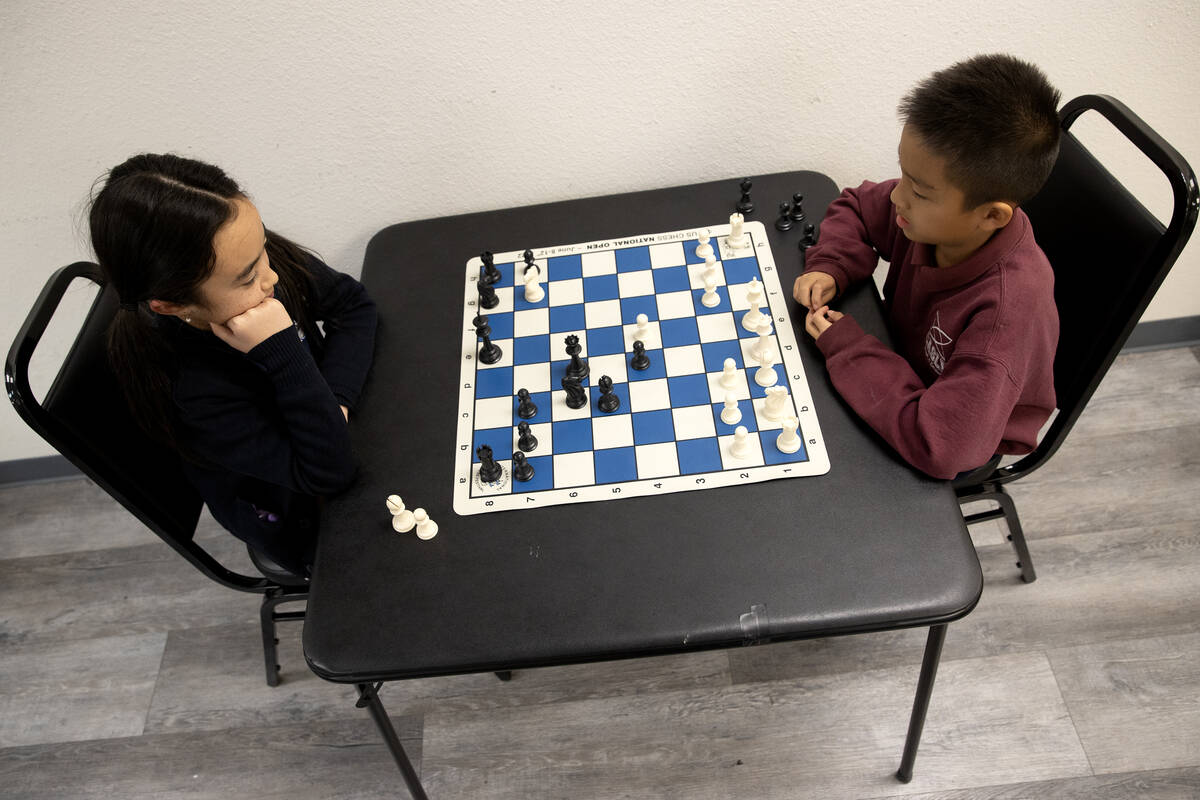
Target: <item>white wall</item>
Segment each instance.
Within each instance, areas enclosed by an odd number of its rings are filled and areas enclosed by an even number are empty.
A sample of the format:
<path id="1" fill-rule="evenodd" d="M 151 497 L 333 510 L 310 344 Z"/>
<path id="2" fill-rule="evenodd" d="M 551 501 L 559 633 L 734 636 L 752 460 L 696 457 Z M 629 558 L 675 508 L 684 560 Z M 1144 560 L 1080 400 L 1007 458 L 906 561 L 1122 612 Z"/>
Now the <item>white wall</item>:
<path id="1" fill-rule="evenodd" d="M 980 51 L 1007 51 L 1041 64 L 1066 97 L 1101 91 L 1123 99 L 1199 166 L 1200 5 L 1193 0 L 974 3 L 768 0 L 576 3 L 354 0 L 313 7 L 283 2 L 120 0 L 61 2 L 2 1 L 0 5 L 0 343 L 6 348 L 46 277 L 56 267 L 89 254 L 80 218 L 91 184 L 109 167 L 138 151 L 173 151 L 220 163 L 249 190 L 270 226 L 319 250 L 334 265 L 357 275 L 366 242 L 382 226 L 405 220 L 793 169 L 820 169 L 842 184 L 894 174 L 898 98 L 925 74 Z M 1150 320 L 1200 314 L 1200 246 L 1191 245 L 1146 316 Z M 0 404 L 0 460 L 51 454 L 5 404 Z M 454 246 L 469 254 L 485 248 L 466 231 Z M 45 343 L 52 355 L 62 340 Z M 784 198 L 759 197 L 768 206 Z"/>

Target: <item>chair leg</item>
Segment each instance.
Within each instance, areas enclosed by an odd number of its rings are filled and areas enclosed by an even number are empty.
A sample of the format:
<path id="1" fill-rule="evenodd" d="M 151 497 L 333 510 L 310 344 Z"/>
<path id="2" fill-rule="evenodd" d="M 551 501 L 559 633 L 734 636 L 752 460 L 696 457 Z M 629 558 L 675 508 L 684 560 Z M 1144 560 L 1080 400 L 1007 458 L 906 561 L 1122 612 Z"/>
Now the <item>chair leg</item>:
<path id="1" fill-rule="evenodd" d="M 276 612 L 276 607 L 282 603 L 307 600 L 307 592 L 291 593 L 278 589 L 268 589 L 264 594 L 263 601 L 260 607 L 260 618 L 263 642 L 265 671 L 268 686 L 275 687 L 280 683 L 277 650 L 278 641 L 275 622 L 279 620 L 303 620 L 304 611 Z"/>
<path id="2" fill-rule="evenodd" d="M 1022 580 L 1027 583 L 1031 583 L 1036 580 L 1036 575 L 1013 498 L 1004 489 L 1002 485 L 996 485 L 993 497 L 999 504 L 1004 516 L 1004 520 L 1009 532 L 1007 538 L 1012 543 L 1018 559 L 1016 564 L 1021 570 Z"/>

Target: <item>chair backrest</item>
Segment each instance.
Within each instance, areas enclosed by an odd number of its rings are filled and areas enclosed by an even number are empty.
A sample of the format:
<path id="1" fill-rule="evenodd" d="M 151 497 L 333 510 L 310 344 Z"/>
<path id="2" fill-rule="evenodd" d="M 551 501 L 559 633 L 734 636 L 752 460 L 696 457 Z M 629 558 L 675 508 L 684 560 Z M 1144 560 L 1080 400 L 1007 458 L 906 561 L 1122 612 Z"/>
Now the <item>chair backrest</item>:
<path id="1" fill-rule="evenodd" d="M 1039 194 L 1024 206 L 1038 243 L 1046 254 L 1055 273 L 1055 299 L 1060 319 L 1060 337 L 1054 367 L 1058 414 L 1036 449 L 1014 464 L 998 469 L 987 481 L 1003 482 L 1021 477 L 1041 465 L 1057 450 L 1098 386 L 1185 245 L 1195 225 L 1200 204 L 1194 173 L 1181 155 L 1121 102 L 1103 95 L 1085 95 L 1068 102 L 1060 112 L 1062 131 L 1060 154 L 1052 172 Z M 1166 175 L 1173 193 L 1172 217 L 1165 227 L 1068 131 L 1072 123 L 1086 110 L 1098 111 Z"/>
<path id="2" fill-rule="evenodd" d="M 210 578 L 231 588 L 258 593 L 274 585 L 260 576 L 247 576 L 228 570 L 193 540 L 203 501 L 184 474 L 178 455 L 148 437 L 135 422 L 110 366 L 106 350 L 106 331 L 119 305 L 115 292 L 105 285 L 97 264 L 78 262 L 57 270 L 49 279 L 13 342 L 5 366 L 5 378 L 10 400 L 22 418 L 51 445 L 153 531 Z M 28 377 L 30 359 L 69 285 L 78 278 L 86 278 L 102 286 L 43 400 L 39 403 L 31 390 Z"/>

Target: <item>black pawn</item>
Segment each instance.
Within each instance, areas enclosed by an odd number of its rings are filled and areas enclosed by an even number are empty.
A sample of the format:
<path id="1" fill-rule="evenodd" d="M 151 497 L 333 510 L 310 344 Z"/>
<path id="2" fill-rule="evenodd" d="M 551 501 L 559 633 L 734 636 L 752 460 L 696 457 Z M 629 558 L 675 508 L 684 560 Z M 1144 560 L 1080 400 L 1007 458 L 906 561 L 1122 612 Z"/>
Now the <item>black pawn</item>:
<path id="1" fill-rule="evenodd" d="M 601 392 L 601 396 L 598 401 L 598 406 L 601 411 L 607 413 L 611 413 L 617 410 L 620 406 L 620 399 L 613 391 L 613 382 L 610 376 L 604 375 L 599 380 L 599 387 Z"/>
<path id="2" fill-rule="evenodd" d="M 489 280 L 493 285 L 500 281 L 501 273 L 499 269 L 495 267 L 493 254 L 489 251 L 484 251 L 480 257 Z"/>
<path id="3" fill-rule="evenodd" d="M 522 421 L 517 425 L 519 434 L 518 443 L 519 449 L 526 452 L 531 452 L 535 450 L 538 444 L 538 440 L 532 433 L 528 422 Z"/>
<path id="4" fill-rule="evenodd" d="M 590 373 L 590 368 L 586 362 L 580 358 L 580 354 L 582 347 L 579 341 L 579 337 L 575 335 L 570 335 L 565 338 L 566 349 L 566 353 L 572 358 L 565 371 L 565 375 L 573 378 L 577 378 L 581 380 L 588 377 Z"/>
<path id="5" fill-rule="evenodd" d="M 527 460 L 524 453 L 517 449 L 512 455 L 512 473 L 516 481 L 523 482 L 529 481 L 534 475 L 534 467 Z"/>
<path id="6" fill-rule="evenodd" d="M 520 388 L 517 393 L 519 401 L 517 411 L 518 416 L 524 419 L 529 419 L 537 415 L 538 409 L 536 405 L 531 399 L 529 391 L 524 388 Z"/>
<path id="7" fill-rule="evenodd" d="M 483 345 L 480 349 L 478 356 L 480 361 L 485 364 L 494 364 L 502 358 L 502 349 L 490 340 L 491 329 L 488 323 L 488 318 L 483 315 L 477 315 L 473 321 L 477 334 L 483 341 Z"/>
<path id="8" fill-rule="evenodd" d="M 802 250 L 806 250 L 816 243 L 815 230 L 814 224 L 810 223 L 805 225 L 803 236 L 799 244 L 799 248 Z"/>
<path id="9" fill-rule="evenodd" d="M 588 401 L 586 390 L 583 389 L 580 379 L 567 376 L 562 377 L 562 386 L 566 393 L 566 405 L 572 409 L 579 409 L 586 405 Z"/>
<path id="10" fill-rule="evenodd" d="M 500 301 L 494 288 L 493 282 L 487 274 L 486 270 L 481 272 L 478 283 L 479 301 L 481 308 L 490 309 L 498 305 Z"/>
<path id="11" fill-rule="evenodd" d="M 795 193 L 793 196 L 792 207 L 790 217 L 793 222 L 799 223 L 804 221 L 806 217 L 803 208 L 803 202 L 804 198 L 802 193 Z"/>
<path id="12" fill-rule="evenodd" d="M 794 224 L 790 216 L 791 212 L 791 207 L 788 201 L 781 202 L 779 208 L 780 215 L 775 224 L 776 229 L 780 231 L 786 231 L 792 228 Z"/>
<path id="13" fill-rule="evenodd" d="M 634 369 L 640 371 L 647 369 L 650 365 L 650 360 L 645 351 L 645 344 L 639 340 L 633 341 L 633 350 L 634 354 L 629 365 Z"/>
<path id="14" fill-rule="evenodd" d="M 493 483 L 501 478 L 503 473 L 501 468 L 494 459 L 492 450 L 489 445 L 484 444 L 477 448 L 476 453 L 480 460 L 479 479 L 485 483 Z"/>
<path id="15" fill-rule="evenodd" d="M 755 206 L 750 196 L 750 192 L 752 185 L 750 178 L 744 178 L 740 183 L 741 197 L 736 206 L 736 211 L 743 214 L 749 214 L 754 210 Z"/>

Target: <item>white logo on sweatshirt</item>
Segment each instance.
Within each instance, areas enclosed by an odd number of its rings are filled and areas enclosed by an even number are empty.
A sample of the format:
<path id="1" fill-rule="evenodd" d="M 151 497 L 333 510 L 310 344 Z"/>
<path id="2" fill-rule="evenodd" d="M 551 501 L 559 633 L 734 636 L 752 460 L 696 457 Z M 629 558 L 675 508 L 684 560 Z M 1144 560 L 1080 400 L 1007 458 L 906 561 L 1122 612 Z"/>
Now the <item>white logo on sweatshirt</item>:
<path id="1" fill-rule="evenodd" d="M 925 353 L 930 367 L 937 375 L 941 375 L 945 366 L 946 354 L 944 349 L 954 342 L 940 326 L 940 312 L 936 312 L 935 321 L 927 333 L 925 344 Z"/>

